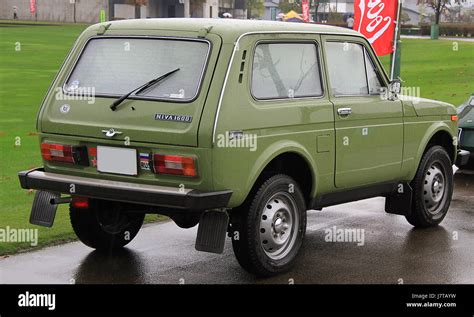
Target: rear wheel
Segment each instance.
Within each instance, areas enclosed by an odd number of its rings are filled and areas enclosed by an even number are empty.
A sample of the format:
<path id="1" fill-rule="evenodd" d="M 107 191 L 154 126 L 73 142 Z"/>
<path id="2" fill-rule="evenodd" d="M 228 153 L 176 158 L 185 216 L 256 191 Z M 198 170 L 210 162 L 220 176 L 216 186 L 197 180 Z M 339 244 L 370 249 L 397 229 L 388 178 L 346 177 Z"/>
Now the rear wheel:
<path id="1" fill-rule="evenodd" d="M 240 265 L 246 270 L 251 273 L 263 276 L 269 276 L 284 272 L 291 268 L 302 244 L 306 228 L 306 207 L 303 195 L 297 183 L 287 175 L 277 175 L 270 178 L 262 184 L 243 206 L 232 211 L 231 229 L 233 250 Z"/>
<path id="2" fill-rule="evenodd" d="M 113 202 L 98 200 L 90 200 L 88 209 L 80 209 L 70 206 L 70 220 L 74 231 L 80 240 L 86 245 L 92 248 L 104 251 L 120 249 L 131 241 L 137 234 L 143 223 L 145 213 L 127 213 L 123 204 Z"/>
<path id="3" fill-rule="evenodd" d="M 440 146 L 434 146 L 427 150 L 422 159 L 417 172 L 415 178 L 412 182 L 413 192 L 413 200 L 411 213 L 406 217 L 409 223 L 416 227 L 430 227 L 438 225 L 445 217 L 449 208 L 453 191 L 453 178 L 452 163 L 448 154 L 444 148 Z"/>

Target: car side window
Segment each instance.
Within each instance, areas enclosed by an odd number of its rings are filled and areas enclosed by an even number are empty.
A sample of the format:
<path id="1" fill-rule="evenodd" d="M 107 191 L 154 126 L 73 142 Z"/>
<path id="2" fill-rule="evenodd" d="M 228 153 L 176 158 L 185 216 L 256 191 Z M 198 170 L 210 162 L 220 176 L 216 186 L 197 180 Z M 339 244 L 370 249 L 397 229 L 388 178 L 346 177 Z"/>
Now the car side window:
<path id="1" fill-rule="evenodd" d="M 364 52 L 363 45 L 345 42 L 326 42 L 326 52 L 330 81 L 332 89 L 334 95 L 367 95 L 368 93 L 367 74 L 366 73 Z"/>
<path id="2" fill-rule="evenodd" d="M 317 47 L 315 43 L 261 43 L 256 46 L 253 62 L 251 92 L 256 99 L 280 99 L 310 97 L 318 97 L 323 95 L 323 90 L 321 80 L 320 65 L 318 55 Z"/>
<path id="3" fill-rule="evenodd" d="M 369 94 L 374 95 L 379 95 L 381 91 L 382 85 L 376 71 L 376 69 L 372 60 L 370 56 L 367 51 L 367 50 L 364 49 L 365 53 L 365 60 L 367 71 L 367 78 L 368 82 Z"/>

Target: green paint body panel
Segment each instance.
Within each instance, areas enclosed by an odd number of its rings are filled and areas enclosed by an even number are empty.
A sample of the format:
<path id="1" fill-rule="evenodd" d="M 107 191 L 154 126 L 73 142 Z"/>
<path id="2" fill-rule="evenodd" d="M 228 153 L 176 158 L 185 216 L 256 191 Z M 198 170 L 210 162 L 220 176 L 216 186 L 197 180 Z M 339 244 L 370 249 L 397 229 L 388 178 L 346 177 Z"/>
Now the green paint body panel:
<path id="1" fill-rule="evenodd" d="M 272 160 L 285 153 L 296 153 L 307 163 L 312 180 L 311 197 L 387 182 L 412 180 L 428 142 L 437 132 L 443 131 L 453 138 L 457 133 L 457 124 L 450 119 L 457 110 L 449 104 L 423 99 L 418 102 L 381 100 L 379 96 L 336 97 L 332 95 L 327 69 L 324 43 L 327 39 L 358 42 L 365 46 L 380 72 L 384 85 L 388 85 L 388 78 L 367 40 L 358 33 L 348 29 L 306 24 L 218 19 L 148 19 L 112 22 L 103 35 L 96 35 L 103 24 L 92 25 L 79 37 L 43 102 L 38 117 L 38 129 L 41 141 L 92 146 L 102 145 L 137 148 L 139 152 L 195 156 L 198 166 L 198 178 L 154 174 L 141 170 L 138 176 L 124 176 L 98 173 L 94 167 L 82 167 L 61 163 L 45 162 L 45 170 L 56 173 L 129 182 L 198 189 L 208 191 L 228 189 L 234 191 L 228 206 L 232 208 L 241 205 L 260 174 Z M 94 105 L 83 101 L 62 101 L 55 98 L 56 90 L 62 87 L 89 38 L 110 36 L 137 37 L 176 37 L 210 41 L 209 59 L 197 99 L 189 103 L 178 103 L 131 99 L 126 101 L 114 112 L 108 108 L 115 99 L 97 97 Z M 293 42 L 291 41 L 316 43 L 320 60 L 324 94 L 320 97 L 265 101 L 255 100 L 250 91 L 253 54 L 258 41 Z M 245 135 L 257 136 L 257 148 L 222 146 L 228 131 L 240 131 Z M 153 116 L 157 113 L 164 113 L 193 116 L 192 123 L 156 121 Z M 113 139 L 106 138 L 101 130 L 109 128 L 120 130 L 124 134 Z M 343 106 L 352 107 L 353 113 L 347 118 L 338 117 L 337 109 Z M 66 102 L 72 107 L 66 116 L 59 109 Z M 125 145 L 124 136 L 129 138 L 130 144 Z"/>
<path id="2" fill-rule="evenodd" d="M 471 154 L 474 153 L 474 94 L 467 102 L 459 107 L 458 110 L 460 112 L 459 127 L 462 130 L 460 138 L 460 147 L 465 150 L 471 151 Z"/>

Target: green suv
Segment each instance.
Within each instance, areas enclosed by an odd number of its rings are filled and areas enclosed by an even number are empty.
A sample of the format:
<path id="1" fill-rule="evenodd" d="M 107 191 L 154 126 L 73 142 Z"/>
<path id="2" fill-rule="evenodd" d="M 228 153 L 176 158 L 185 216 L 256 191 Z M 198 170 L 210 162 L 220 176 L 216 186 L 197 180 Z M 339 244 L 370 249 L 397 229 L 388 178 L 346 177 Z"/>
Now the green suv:
<path id="1" fill-rule="evenodd" d="M 459 116 L 459 145 L 461 149 L 466 151 L 470 151 L 471 155 L 465 162 L 458 163 L 458 167 L 465 169 L 474 169 L 474 94 L 472 94 L 467 102 L 462 105 L 458 108 Z"/>
<path id="2" fill-rule="evenodd" d="M 198 224 L 196 250 L 222 253 L 227 234 L 231 239 L 234 252 L 243 269 L 258 275 L 271 275 L 287 271 L 294 262 L 303 241 L 306 225 L 306 211 L 377 196 L 386 197 L 385 212 L 404 215 L 414 227 L 437 226 L 447 214 L 453 190 L 452 165 L 458 156 L 456 108 L 449 104 L 423 99 L 414 101 L 398 96 L 399 84 L 390 81 L 366 38 L 354 31 L 330 26 L 221 19 L 146 19 L 97 24 L 86 29 L 76 42 L 43 101 L 37 122 L 44 167 L 19 173 L 22 188 L 37 190 L 30 218 L 32 224 L 52 226 L 58 204 L 69 204 L 72 227 L 81 241 L 92 248 L 108 251 L 123 247 L 139 232 L 145 213 L 166 214 L 180 227 L 189 228 Z"/>

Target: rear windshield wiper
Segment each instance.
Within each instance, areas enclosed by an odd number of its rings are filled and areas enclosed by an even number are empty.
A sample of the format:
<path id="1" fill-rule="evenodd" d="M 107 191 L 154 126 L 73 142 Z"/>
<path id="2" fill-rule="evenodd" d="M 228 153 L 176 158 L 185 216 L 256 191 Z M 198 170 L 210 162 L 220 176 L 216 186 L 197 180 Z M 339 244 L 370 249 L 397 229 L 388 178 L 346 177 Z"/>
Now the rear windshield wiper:
<path id="1" fill-rule="evenodd" d="M 174 73 L 180 70 L 180 68 L 177 68 L 159 77 L 154 79 L 139 87 L 124 95 L 114 102 L 113 103 L 110 107 L 111 111 L 115 111 L 118 106 L 132 94 L 135 93 L 136 95 L 145 90 L 157 84 L 163 80 L 167 78 Z"/>

